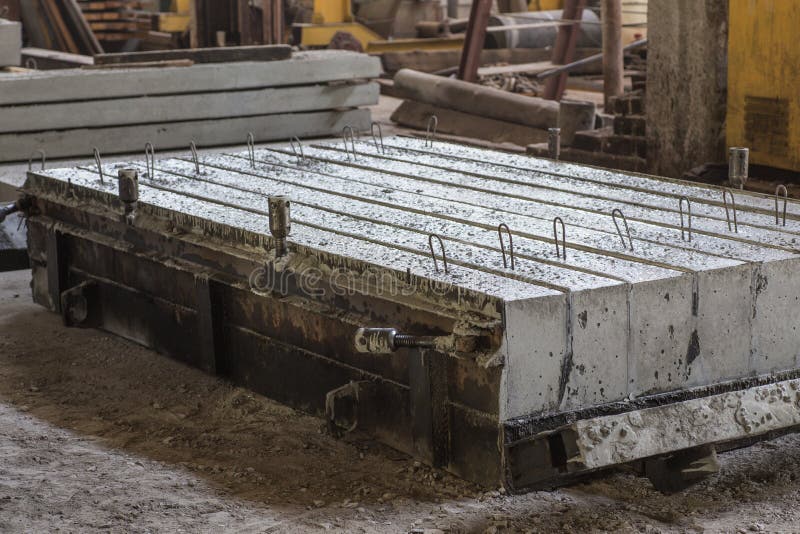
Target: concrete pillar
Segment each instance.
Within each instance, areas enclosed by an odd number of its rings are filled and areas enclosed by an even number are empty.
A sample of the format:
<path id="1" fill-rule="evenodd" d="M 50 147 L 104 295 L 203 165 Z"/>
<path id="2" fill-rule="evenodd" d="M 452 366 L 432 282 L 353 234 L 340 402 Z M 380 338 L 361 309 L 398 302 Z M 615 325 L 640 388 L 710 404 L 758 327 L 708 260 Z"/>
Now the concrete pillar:
<path id="1" fill-rule="evenodd" d="M 646 111 L 648 168 L 651 173 L 679 178 L 685 171 L 707 162 L 722 162 L 726 161 L 724 123 L 726 114 L 727 68 L 728 0 L 650 0 L 648 6 L 648 61 Z"/>

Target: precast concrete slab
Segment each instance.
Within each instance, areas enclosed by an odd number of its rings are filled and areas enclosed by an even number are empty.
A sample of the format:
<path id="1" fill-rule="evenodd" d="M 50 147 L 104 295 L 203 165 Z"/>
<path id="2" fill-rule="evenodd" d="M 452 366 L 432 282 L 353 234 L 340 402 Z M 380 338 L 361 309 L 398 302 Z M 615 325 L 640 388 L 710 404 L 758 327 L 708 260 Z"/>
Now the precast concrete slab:
<path id="1" fill-rule="evenodd" d="M 99 167 L 89 162 L 76 168 L 29 172 L 20 203 L 27 215 L 34 299 L 62 314 L 67 325 L 105 328 L 305 410 L 325 414 L 333 431 L 366 430 L 392 446 L 478 482 L 520 489 L 576 471 L 606 467 L 609 461 L 567 462 L 582 426 L 565 426 L 566 422 L 637 410 L 651 400 L 703 397 L 724 383 L 746 389 L 755 376 L 796 372 L 800 336 L 792 319 L 800 310 L 800 287 L 791 274 L 799 268 L 797 208 L 788 202 L 786 226 L 769 225 L 769 198 L 736 192 L 736 223 L 729 228 L 718 191 L 699 185 L 619 173 L 410 138 L 307 144 L 160 160 L 156 157 Z M 681 223 L 678 197 L 687 197 L 694 212 Z"/>

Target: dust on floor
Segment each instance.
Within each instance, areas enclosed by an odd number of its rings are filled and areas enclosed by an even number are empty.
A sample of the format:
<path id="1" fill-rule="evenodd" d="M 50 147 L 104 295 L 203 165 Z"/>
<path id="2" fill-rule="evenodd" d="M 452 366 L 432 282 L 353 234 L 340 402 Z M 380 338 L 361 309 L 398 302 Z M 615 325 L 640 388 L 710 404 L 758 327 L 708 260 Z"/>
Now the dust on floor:
<path id="1" fill-rule="evenodd" d="M 106 531 L 145 532 L 410 532 L 575 532 L 800 531 L 800 437 L 793 436 L 721 455 L 722 473 L 680 495 L 664 496 L 652 490 L 647 481 L 625 473 L 615 473 L 557 491 L 508 496 L 498 491 L 478 488 L 371 441 L 335 439 L 325 433 L 323 421 L 298 412 L 103 332 L 63 328 L 59 317 L 31 303 L 26 272 L 0 274 L 0 532 Z"/>

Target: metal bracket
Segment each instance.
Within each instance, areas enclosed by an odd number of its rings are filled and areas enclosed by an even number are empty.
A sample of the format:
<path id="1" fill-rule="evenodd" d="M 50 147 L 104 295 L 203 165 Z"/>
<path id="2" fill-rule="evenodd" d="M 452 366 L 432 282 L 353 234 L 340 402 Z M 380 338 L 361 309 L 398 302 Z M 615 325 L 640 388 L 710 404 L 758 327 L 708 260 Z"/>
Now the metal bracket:
<path id="1" fill-rule="evenodd" d="M 96 282 L 90 280 L 81 283 L 73 287 L 62 292 L 60 296 L 60 307 L 63 324 L 68 327 L 73 327 L 94 328 L 100 326 L 102 315 L 98 309 L 98 301 L 97 294 L 98 288 Z"/>

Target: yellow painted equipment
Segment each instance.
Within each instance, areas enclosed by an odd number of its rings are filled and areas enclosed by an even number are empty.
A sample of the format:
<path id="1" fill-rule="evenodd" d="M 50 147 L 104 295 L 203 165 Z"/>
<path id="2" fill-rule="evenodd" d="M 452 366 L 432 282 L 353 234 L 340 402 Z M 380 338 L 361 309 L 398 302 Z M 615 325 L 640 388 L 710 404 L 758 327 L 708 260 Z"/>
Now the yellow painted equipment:
<path id="1" fill-rule="evenodd" d="M 800 111 L 800 68 L 800 43 L 796 38 L 797 29 L 800 25 L 800 2 L 792 0 L 730 0 L 729 9 L 727 134 L 727 146 L 750 147 L 750 163 L 791 170 L 800 171 L 800 121 L 794 119 Z"/>
<path id="2" fill-rule="evenodd" d="M 351 0 L 315 0 L 311 24 L 293 24 L 295 35 L 301 45 L 312 48 L 327 47 L 338 32 L 347 33 L 360 43 L 363 50 L 368 53 L 377 53 L 391 51 L 402 51 L 420 49 L 430 50 L 459 49 L 463 46 L 463 36 L 458 36 L 435 38 L 386 39 L 381 35 L 374 31 L 364 24 L 357 22 L 353 14 Z M 396 10 L 397 2 L 392 2 L 387 0 L 385 9 L 388 13 Z"/>

